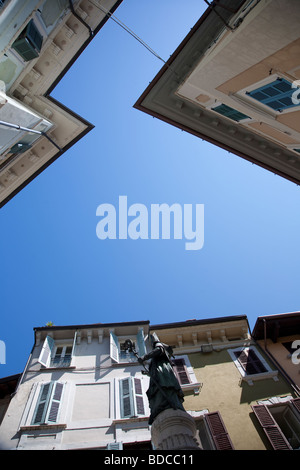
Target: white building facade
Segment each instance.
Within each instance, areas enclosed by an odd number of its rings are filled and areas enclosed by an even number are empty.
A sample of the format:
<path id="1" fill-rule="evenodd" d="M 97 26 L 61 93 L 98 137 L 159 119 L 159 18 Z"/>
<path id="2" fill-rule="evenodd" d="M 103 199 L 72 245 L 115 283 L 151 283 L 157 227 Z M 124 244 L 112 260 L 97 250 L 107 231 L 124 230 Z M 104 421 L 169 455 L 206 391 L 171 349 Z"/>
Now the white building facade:
<path id="1" fill-rule="evenodd" d="M 115 449 L 138 448 L 151 449 L 150 429 L 148 424 L 149 408 L 146 394 L 149 380 L 148 376 L 142 373 L 143 368 L 134 354 L 125 349 L 125 340 L 130 338 L 139 356 L 149 351 L 149 322 L 137 322 L 102 324 L 79 326 L 35 328 L 35 343 L 16 391 L 11 401 L 0 428 L 0 449 L 63 449 Z"/>

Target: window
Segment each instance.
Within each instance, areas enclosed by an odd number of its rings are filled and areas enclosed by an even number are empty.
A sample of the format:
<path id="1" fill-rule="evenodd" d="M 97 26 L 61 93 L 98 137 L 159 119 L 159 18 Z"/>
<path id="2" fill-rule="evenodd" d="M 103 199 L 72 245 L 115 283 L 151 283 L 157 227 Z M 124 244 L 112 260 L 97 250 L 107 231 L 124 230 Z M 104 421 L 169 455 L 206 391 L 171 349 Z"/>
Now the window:
<path id="1" fill-rule="evenodd" d="M 141 378 L 133 377 L 128 377 L 120 380 L 119 381 L 120 411 L 121 418 L 130 418 L 134 417 L 145 416 L 145 409 L 143 391 L 142 386 L 142 382 Z"/>
<path id="2" fill-rule="evenodd" d="M 16 40 L 12 45 L 12 48 L 15 49 L 22 58 L 26 62 L 38 57 L 42 47 L 43 37 L 40 33 L 35 24 L 32 18 L 30 21 Z"/>
<path id="3" fill-rule="evenodd" d="M 220 105 L 214 108 L 210 108 L 214 111 L 237 122 L 239 122 L 242 120 L 247 119 L 251 119 L 246 115 L 240 112 L 235 109 L 223 104 Z"/>
<path id="4" fill-rule="evenodd" d="M 293 103 L 292 96 L 295 91 L 295 88 L 293 88 L 291 83 L 286 80 L 282 78 L 278 78 L 278 79 L 266 85 L 260 87 L 252 91 L 245 93 L 250 97 L 262 103 L 276 111 L 281 111 L 298 105 L 300 103 Z"/>
<path id="5" fill-rule="evenodd" d="M 259 423 L 267 437 L 271 445 L 274 450 L 300 450 L 300 398 L 295 398 L 286 403 L 279 405 L 271 405 L 269 406 L 261 404 L 252 406 L 252 409 Z"/>
<path id="6" fill-rule="evenodd" d="M 112 359 L 115 363 L 124 363 L 137 362 L 137 359 L 134 353 L 127 348 L 125 344 L 126 340 L 129 339 L 132 341 L 133 346 L 135 350 L 139 356 L 143 356 L 146 352 L 144 336 L 143 329 L 140 329 L 137 335 L 123 336 L 118 336 L 111 332 L 110 333 L 110 355 Z"/>
<path id="7" fill-rule="evenodd" d="M 206 413 L 201 420 L 197 421 L 197 428 L 199 432 L 199 436 L 202 446 L 203 450 L 234 450 L 232 442 L 226 428 L 221 416 L 219 412 Z"/>
<path id="8" fill-rule="evenodd" d="M 48 336 L 45 339 L 38 361 L 40 363 L 45 367 L 69 367 L 71 363 L 72 358 L 74 354 L 75 346 L 76 334 L 73 341 L 66 340 L 58 342 L 53 339 L 52 337 Z"/>
<path id="9" fill-rule="evenodd" d="M 273 371 L 265 360 L 255 347 L 251 346 L 251 347 L 238 348 L 229 350 L 228 351 L 235 364 L 242 376 L 243 380 L 247 381 L 249 385 L 253 385 L 253 380 L 257 380 L 272 377 L 275 381 L 279 380 L 277 379 L 278 371 Z"/>
<path id="10" fill-rule="evenodd" d="M 189 359 L 187 355 L 180 356 L 176 356 L 176 358 L 172 360 L 173 366 L 173 370 L 180 384 L 183 391 L 188 390 L 193 390 L 195 394 L 199 394 L 199 390 L 202 384 L 198 382 L 192 366 Z"/>
<path id="11" fill-rule="evenodd" d="M 44 424 L 53 424 L 58 422 L 59 413 L 62 396 L 63 392 L 64 384 L 57 382 L 50 382 L 41 385 L 40 391 L 34 413 L 31 425 Z"/>

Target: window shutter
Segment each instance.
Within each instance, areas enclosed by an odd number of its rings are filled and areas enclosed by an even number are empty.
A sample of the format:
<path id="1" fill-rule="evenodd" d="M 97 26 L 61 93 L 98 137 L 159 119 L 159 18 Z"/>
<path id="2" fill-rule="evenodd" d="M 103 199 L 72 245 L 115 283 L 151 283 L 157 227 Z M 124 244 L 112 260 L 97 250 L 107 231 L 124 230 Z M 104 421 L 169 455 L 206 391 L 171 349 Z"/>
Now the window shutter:
<path id="1" fill-rule="evenodd" d="M 42 364 L 43 366 L 48 367 L 50 363 L 52 350 L 53 350 L 55 342 L 54 341 L 52 337 L 48 336 L 47 336 L 44 342 L 41 353 L 39 357 L 38 362 Z"/>
<path id="2" fill-rule="evenodd" d="M 145 413 L 143 396 L 141 379 L 137 378 L 134 378 L 134 393 L 136 413 L 138 415 L 144 415 Z"/>
<path id="3" fill-rule="evenodd" d="M 264 431 L 270 442 L 274 450 L 290 450 L 292 449 L 273 417 L 268 409 L 265 405 L 253 405 L 252 409 Z"/>
<path id="4" fill-rule="evenodd" d="M 234 448 L 230 438 L 223 421 L 219 412 L 215 412 L 209 413 L 204 416 L 209 428 L 213 440 L 217 450 L 234 450 Z"/>
<path id="5" fill-rule="evenodd" d="M 300 413 L 300 398 L 295 398 L 297 399 L 292 399 L 291 402 L 293 406 L 293 408 L 294 406 L 299 413 Z"/>
<path id="6" fill-rule="evenodd" d="M 181 359 L 174 359 L 173 361 L 174 367 L 173 369 L 178 380 L 181 386 L 182 385 L 183 385 L 191 383 L 187 369 L 185 363 L 184 359 L 180 358 Z"/>
<path id="7" fill-rule="evenodd" d="M 132 389 L 132 384 L 131 379 L 129 376 L 128 378 L 122 379 L 120 381 L 120 385 L 121 417 L 124 418 L 128 418 L 134 416 L 133 396 Z"/>
<path id="8" fill-rule="evenodd" d="M 119 362 L 119 354 L 118 339 L 116 335 L 112 332 L 110 332 L 110 356 L 115 362 Z"/>
<path id="9" fill-rule="evenodd" d="M 48 423 L 55 423 L 57 422 L 58 414 L 62 397 L 63 385 L 62 383 L 56 382 L 53 387 L 53 394 L 50 401 L 49 410 L 47 420 Z"/>
<path id="10" fill-rule="evenodd" d="M 250 349 L 246 350 L 238 351 L 234 352 L 235 356 L 242 367 L 248 376 L 249 375 L 259 373 L 266 372 L 267 370 L 262 363 L 256 354 L 252 349 Z"/>
<path id="11" fill-rule="evenodd" d="M 41 388 L 34 415 L 32 422 L 32 424 L 40 424 L 44 422 L 50 395 L 52 388 L 52 383 L 42 384 Z"/>
<path id="12" fill-rule="evenodd" d="M 107 444 L 107 450 L 123 450 L 123 443 L 121 442 L 114 442 Z"/>
<path id="13" fill-rule="evenodd" d="M 137 340 L 139 356 L 142 356 L 146 354 L 145 342 L 144 338 L 144 334 L 143 329 L 140 329 L 138 332 L 137 336 Z"/>

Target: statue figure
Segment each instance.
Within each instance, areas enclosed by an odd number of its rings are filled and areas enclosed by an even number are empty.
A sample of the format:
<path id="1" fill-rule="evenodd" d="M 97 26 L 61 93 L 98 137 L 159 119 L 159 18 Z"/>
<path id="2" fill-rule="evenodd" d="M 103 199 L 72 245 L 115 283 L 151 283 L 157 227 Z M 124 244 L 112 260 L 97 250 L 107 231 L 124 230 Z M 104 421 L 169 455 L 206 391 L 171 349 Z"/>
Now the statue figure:
<path id="1" fill-rule="evenodd" d="M 161 412 L 167 409 L 177 409 L 185 411 L 182 404 L 184 400 L 184 396 L 179 383 L 173 369 L 171 358 L 173 354 L 172 347 L 160 342 L 155 332 L 152 336 L 152 351 L 144 356 L 138 358 L 139 362 L 144 365 L 144 361 L 151 360 L 147 373 L 150 377 L 150 383 L 147 392 L 148 399 L 151 412 L 149 420 L 149 424 L 152 424 L 157 415 Z"/>

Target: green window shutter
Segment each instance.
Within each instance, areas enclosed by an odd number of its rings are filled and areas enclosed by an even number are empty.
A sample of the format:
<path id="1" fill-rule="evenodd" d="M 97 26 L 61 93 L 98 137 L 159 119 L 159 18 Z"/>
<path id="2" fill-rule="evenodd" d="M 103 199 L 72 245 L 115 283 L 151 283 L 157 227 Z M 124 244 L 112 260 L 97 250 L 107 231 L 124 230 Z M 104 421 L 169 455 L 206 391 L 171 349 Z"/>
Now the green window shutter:
<path id="1" fill-rule="evenodd" d="M 19 36 L 12 45 L 12 48 L 16 50 L 21 57 L 22 57 L 24 61 L 29 61 L 39 56 L 39 53 L 41 49 L 43 40 L 43 36 L 41 35 L 34 22 L 32 18 L 28 24 Z"/>
<path id="2" fill-rule="evenodd" d="M 38 399 L 32 421 L 32 425 L 41 424 L 53 424 L 57 422 L 62 396 L 64 384 L 57 382 L 50 382 L 41 385 L 41 387 Z"/>
<path id="3" fill-rule="evenodd" d="M 53 384 L 51 383 L 46 383 L 41 386 L 41 388 L 40 392 L 31 424 L 40 424 L 45 422 L 45 418 L 51 393 Z"/>
<path id="4" fill-rule="evenodd" d="M 268 439 L 270 442 L 274 450 L 292 450 L 292 448 L 289 444 L 281 430 L 268 409 L 266 405 L 253 405 L 252 409 Z"/>
<path id="5" fill-rule="evenodd" d="M 129 378 L 121 379 L 120 382 L 120 399 L 121 417 L 124 418 L 129 418 L 133 416 L 134 416 L 134 408 L 133 397 L 132 384 L 131 377 L 127 377 Z"/>
<path id="6" fill-rule="evenodd" d="M 116 335 L 112 332 L 110 332 L 110 356 L 115 362 L 119 362 L 119 350 L 118 339 Z"/>
<path id="7" fill-rule="evenodd" d="M 145 342 L 144 337 L 144 333 L 143 329 L 141 329 L 138 331 L 137 338 L 138 350 L 139 356 L 142 356 L 146 354 Z"/>
<path id="8" fill-rule="evenodd" d="M 42 364 L 43 366 L 48 367 L 50 363 L 51 358 L 51 354 L 55 344 L 54 339 L 49 336 L 47 336 L 44 342 L 41 353 L 39 357 L 38 362 Z"/>

